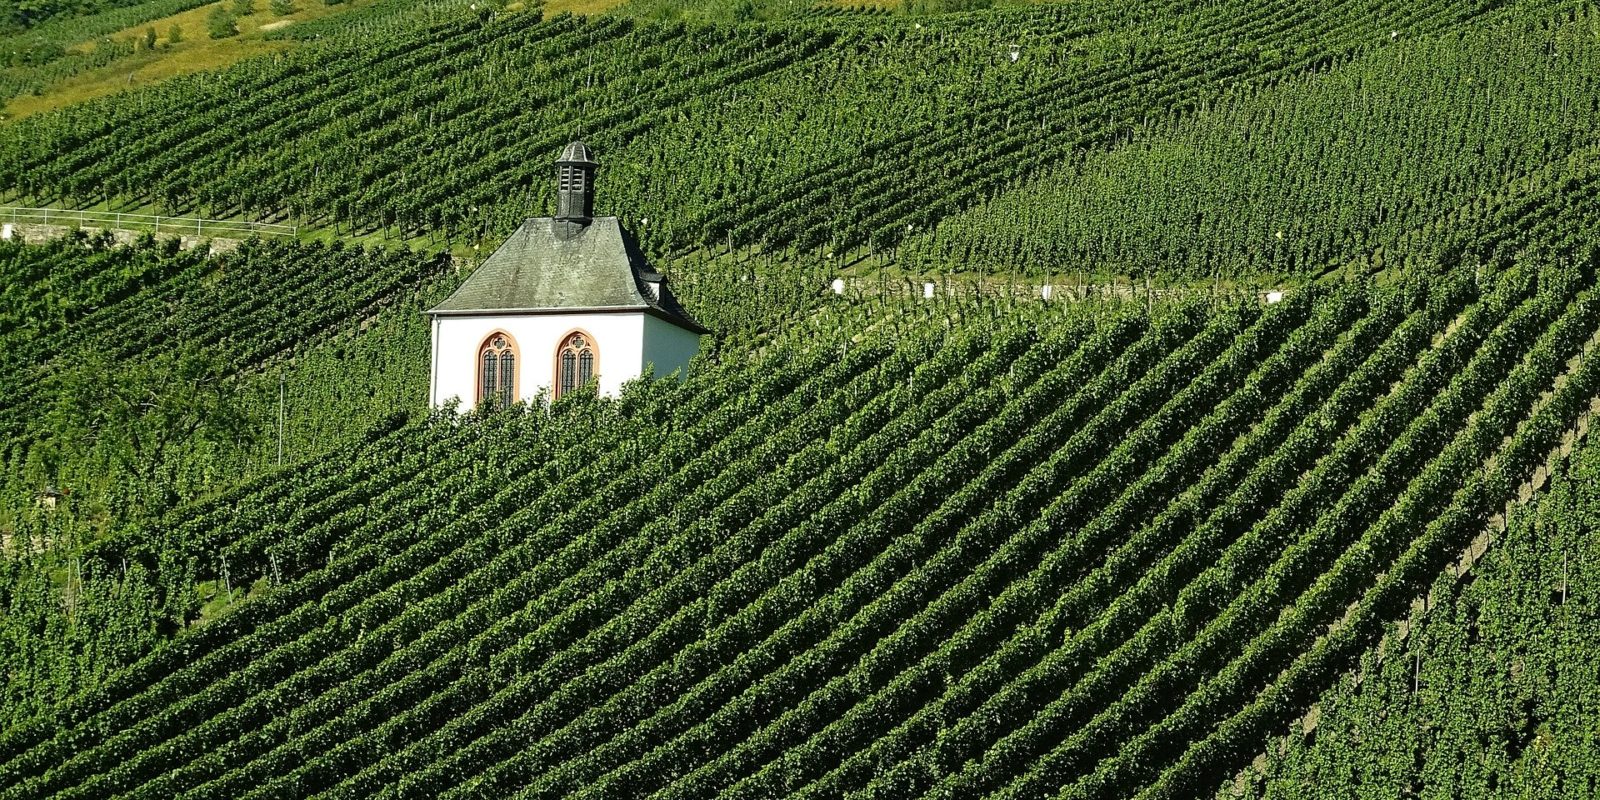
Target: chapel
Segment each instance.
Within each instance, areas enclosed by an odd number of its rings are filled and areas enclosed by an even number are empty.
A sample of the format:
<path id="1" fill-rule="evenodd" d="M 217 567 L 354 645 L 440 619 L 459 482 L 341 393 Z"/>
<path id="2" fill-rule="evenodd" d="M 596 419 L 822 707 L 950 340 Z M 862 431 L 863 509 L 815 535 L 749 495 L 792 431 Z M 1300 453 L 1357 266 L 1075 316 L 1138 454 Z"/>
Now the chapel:
<path id="1" fill-rule="evenodd" d="M 501 404 L 530 399 L 547 389 L 551 400 L 592 383 L 602 395 L 617 395 L 623 383 L 652 369 L 656 376 L 678 375 L 680 380 L 707 329 L 693 320 L 674 299 L 663 276 L 649 266 L 635 240 L 616 217 L 593 217 L 596 162 L 585 143 L 569 143 L 556 161 L 557 215 L 527 219 L 452 295 L 428 312 L 432 328 L 431 405 L 442 406 L 456 399 L 463 410 L 485 402 Z"/>

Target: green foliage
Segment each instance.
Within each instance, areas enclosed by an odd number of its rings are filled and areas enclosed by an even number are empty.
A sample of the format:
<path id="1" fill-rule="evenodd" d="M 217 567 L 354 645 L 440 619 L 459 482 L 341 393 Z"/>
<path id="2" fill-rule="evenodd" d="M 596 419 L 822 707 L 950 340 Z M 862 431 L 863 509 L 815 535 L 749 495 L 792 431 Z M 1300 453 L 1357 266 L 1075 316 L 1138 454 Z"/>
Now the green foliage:
<path id="1" fill-rule="evenodd" d="M 1176 794 L 1230 775 L 1291 712 L 1331 685 L 1534 469 L 1600 387 L 1595 358 L 1573 359 L 1600 328 L 1600 293 L 1585 263 L 1517 264 L 1496 274 L 1302 288 L 1280 303 L 1209 294 L 1070 301 L 821 297 L 776 332 L 707 348 L 685 384 L 637 382 L 615 401 L 577 395 L 551 406 L 390 418 L 353 445 L 88 547 L 79 556 L 84 581 L 164 558 L 157 628 L 188 622 L 195 584 L 264 582 L 263 594 L 160 646 L 86 693 L 0 735 L 0 791 L 26 795 L 126 791 L 137 797 L 354 795 L 527 796 L 995 796 Z"/>
<path id="2" fill-rule="evenodd" d="M 987 9 L 993 6 L 993 0 L 907 0 L 901 7 L 907 14 L 935 14 L 965 12 Z"/>
<path id="3" fill-rule="evenodd" d="M 422 413 L 430 331 L 418 310 L 457 281 L 444 259 L 406 252 L 256 240 L 225 256 L 78 235 L 40 248 L 0 243 L 0 425 L 6 450 L 0 513 L 0 796 L 261 797 L 1185 797 L 1225 783 L 1265 750 L 1268 770 L 1235 788 L 1268 796 L 1592 793 L 1592 578 L 1594 448 L 1533 508 L 1520 511 L 1469 585 L 1442 579 L 1600 395 L 1597 223 L 1595 10 L 1555 0 L 1362 6 L 1101 1 L 1012 10 L 913 2 L 906 15 L 799 9 L 783 3 L 629 3 L 623 15 L 583 19 L 379 0 L 342 21 L 286 28 L 306 49 L 0 128 L 0 189 L 67 204 L 137 203 L 479 244 L 550 204 L 549 156 L 580 131 L 602 153 L 601 208 L 627 215 L 693 311 L 716 330 L 684 383 L 637 381 L 614 400 L 577 392 L 552 405 Z M 1401 658 L 1373 647 L 1430 587 L 1441 607 L 1414 620 Z M 1270 305 L 1238 287 L 1286 275 L 1323 278 Z M 1278 751 L 1276 737 L 1319 696 L 1326 726 Z M 1103 283 L 1105 274 L 1204 277 L 1208 285 Z M 923 276 L 942 273 L 938 299 L 915 301 Z M 1054 275 L 1054 301 L 1015 274 Z M 54 509 L 33 507 L 45 485 L 67 491 Z"/>
<path id="4" fill-rule="evenodd" d="M 256 11 L 255 0 L 232 0 L 231 9 L 232 13 L 237 17 L 241 17 L 253 15 Z"/>
<path id="5" fill-rule="evenodd" d="M 207 15 L 206 22 L 208 36 L 213 39 L 227 38 L 238 35 L 237 17 L 235 12 L 219 4 Z"/>
<path id="6" fill-rule="evenodd" d="M 1567 468 L 1556 472 L 1538 503 L 1518 509 L 1468 579 L 1458 582 L 1447 572 L 1432 587 L 1430 608 L 1412 613 L 1405 639 L 1390 625 L 1386 646 L 1363 655 L 1358 667 L 1319 698 L 1319 722 L 1313 734 L 1298 731 L 1267 747 L 1264 772 L 1248 771 L 1243 782 L 1224 787 L 1227 797 L 1331 798 L 1400 794 L 1417 785 L 1459 796 L 1581 796 L 1592 790 L 1595 729 L 1582 698 L 1598 683 L 1592 654 L 1600 644 L 1600 630 L 1595 626 L 1597 589 L 1596 485 L 1599 450 L 1591 439 L 1576 452 Z"/>
<path id="7" fill-rule="evenodd" d="M 145 0 L 12 0 L 0 6 L 0 33 L 33 28 L 53 20 L 86 16 L 139 5 Z"/>
<path id="8" fill-rule="evenodd" d="M 203 442 L 238 447 L 257 435 L 259 421 L 252 418 L 235 383 L 228 380 L 228 362 L 210 348 L 191 344 L 171 354 L 128 365 L 117 365 L 101 350 L 83 349 L 57 361 L 44 391 L 56 399 L 46 424 L 51 437 L 44 443 L 56 461 L 97 449 L 109 455 L 138 485 L 133 495 L 137 515 L 162 512 L 174 504 L 171 476 L 162 474 L 174 449 Z"/>
<path id="9" fill-rule="evenodd" d="M 294 0 L 270 0 L 270 9 L 275 16 L 284 16 L 292 14 L 296 11 Z"/>
<path id="10" fill-rule="evenodd" d="M 1310 274 L 1375 258 L 1364 225 L 1377 218 L 1384 236 L 1403 236 L 1406 260 L 1469 261 L 1480 245 L 1463 227 L 1493 238 L 1483 249 L 1512 252 L 1519 198 L 1528 190 L 1553 211 L 1574 195 L 1558 187 L 1591 179 L 1584 126 L 1596 60 L 1589 11 L 1533 0 L 1500 14 L 1493 4 L 1426 3 L 1398 39 L 1375 36 L 1341 9 L 1317 7 L 1277 25 L 1253 3 L 1236 0 L 1221 6 L 1099 1 L 926 16 L 821 13 L 773 24 L 658 24 L 622 18 L 459 13 L 284 35 L 325 36 L 302 52 L 94 104 L 94 110 L 45 115 L 0 130 L 0 187 L 52 205 L 110 197 L 174 209 L 225 210 L 362 232 L 385 231 L 478 244 L 551 207 L 550 158 L 580 132 L 606 159 L 599 178 L 601 210 L 652 221 L 642 240 L 657 255 L 719 250 L 850 258 L 903 252 L 915 269 L 1062 272 L 1086 269 L 1204 276 Z M 924 237 L 933 226 L 1055 167 L 1036 207 L 1060 210 L 1056 198 L 1083 196 L 1085 219 L 1021 215 L 1008 195 L 970 222 Z M 1483 155 L 1507 167 L 1468 172 L 1474 159 L 1451 159 L 1486 117 L 1498 132 L 1517 119 L 1533 119 Z M 1126 166 L 1103 150 L 1156 135 L 1178 138 L 1197 122 L 1196 157 L 1174 144 Z M 1359 145 L 1327 143 L 1321 126 L 1362 96 L 1372 99 Z M 1227 139 L 1238 126 L 1265 128 L 1242 157 Z M 1348 180 L 1363 188 L 1361 199 L 1333 203 L 1330 193 Z M 1360 170 L 1379 151 L 1394 187 Z M 1520 111 L 1501 115 L 1485 98 L 1501 95 Z M 1317 173 L 1325 145 L 1339 180 Z M 1473 112 L 1457 121 L 1442 110 L 1459 101 Z M 81 164 L 71 153 L 92 146 L 99 157 Z M 1024 220 L 989 227 L 979 221 L 1010 215 Z M 349 114 L 302 114 L 339 103 Z M 1456 85 L 1482 72 L 1478 89 Z M 1415 165 L 1393 154 L 1415 149 Z"/>
<path id="11" fill-rule="evenodd" d="M 1592 246 L 1590 219 L 1600 221 L 1600 209 L 1569 202 L 1575 187 L 1596 183 L 1597 139 L 1582 112 L 1600 97 L 1600 46 L 1587 21 L 1516 20 L 1449 37 L 1402 41 L 1367 57 L 1203 107 L 1181 119 L 1151 123 L 1114 148 L 1088 151 L 964 213 L 950 217 L 903 243 L 900 256 L 914 268 L 1019 270 L 1038 263 L 1111 273 L 1157 272 L 1195 276 L 1319 273 L 1345 268 L 1415 267 L 1512 260 L 1531 228 L 1547 228 L 1569 248 Z M 1515 223 L 1507 225 L 1503 216 L 1516 207 Z"/>
<path id="12" fill-rule="evenodd" d="M 182 26 L 175 22 L 169 29 L 167 35 L 167 41 L 171 44 L 176 44 L 181 42 L 183 38 Z"/>
<path id="13" fill-rule="evenodd" d="M 281 452 L 286 463 L 301 463 L 363 435 L 377 421 L 418 406 L 426 397 L 429 328 L 418 311 L 456 285 L 448 275 L 418 294 L 416 285 L 376 295 L 380 304 L 354 313 L 364 319 L 359 327 L 307 316 L 291 362 L 244 362 L 269 357 L 237 335 L 247 330 L 288 330 L 306 298 L 295 298 L 292 275 L 329 276 L 355 288 L 384 272 L 381 255 L 355 249 L 248 244 L 238 260 L 208 258 L 202 250 L 178 251 L 173 241 L 112 249 L 104 239 L 70 239 L 24 249 L 8 242 L 2 259 L 12 277 L 5 305 L 22 313 L 6 322 L 5 353 L 22 359 L 6 365 L 27 377 L 5 410 L 7 426 L 24 434 L 5 448 L 0 475 L 0 560 L 21 569 L 0 583 L 0 599 L 13 598 L 0 667 L 7 673 L 0 728 L 96 684 L 193 620 L 199 609 L 194 566 L 184 548 L 151 555 L 147 572 L 129 573 L 121 560 L 84 575 L 76 551 L 180 499 L 188 504 L 273 470 Z M 169 316 L 146 346 L 114 347 L 142 325 L 140 307 Z M 52 509 L 34 508 L 40 490 L 50 485 L 66 493 Z M 285 289 L 281 302 L 260 303 L 257 280 Z M 79 623 L 77 614 L 93 607 L 96 615 L 125 615 L 122 620 Z M 27 366 L 29 356 L 56 353 L 37 373 Z M 136 625 L 148 633 L 120 639 L 121 625 Z M 29 297 L 49 300 L 50 313 L 30 304 Z M 82 304 L 104 307 L 105 314 L 82 314 Z M 220 328 L 193 327 L 209 316 Z M 353 271 L 342 276 L 335 254 Z M 106 325 L 124 317 L 130 328 Z"/>
<path id="14" fill-rule="evenodd" d="M 621 12 L 638 18 L 659 22 L 685 21 L 699 24 L 708 23 L 742 23 L 803 18 L 814 10 L 814 6 L 800 0 L 626 0 Z"/>
<path id="15" fill-rule="evenodd" d="M 77 689 L 98 684 L 118 667 L 132 663 L 175 632 L 163 619 L 160 581 L 152 571 L 135 562 L 124 571 L 84 576 L 79 560 L 45 556 L 34 560 L 0 559 L 0 580 L 5 587 L 0 625 L 0 664 L 7 679 L 0 687 L 0 727 L 7 728 L 70 698 Z M 172 569 L 178 565 L 164 562 L 161 568 Z"/>
<path id="16" fill-rule="evenodd" d="M 41 42 L 27 42 L 23 43 L 6 53 L 6 65 L 12 67 L 26 67 L 49 63 L 66 54 L 65 48 L 58 44 Z"/>
<path id="17" fill-rule="evenodd" d="M 27 525 L 34 494 L 49 484 L 73 492 L 66 538 L 89 538 L 142 512 L 154 495 L 190 497 L 234 485 L 277 462 L 280 375 L 284 384 L 284 451 L 291 462 L 315 453 L 366 428 L 374 419 L 423 402 L 426 384 L 427 333 L 419 308 L 456 284 L 437 256 L 293 242 L 247 242 L 230 254 L 212 256 L 204 249 L 179 250 L 176 240 L 144 240 L 131 247 L 113 247 L 110 237 L 78 235 L 40 246 L 0 243 L 0 354 L 0 384 L 9 399 L 0 412 L 0 526 Z M 81 428 L 116 405 L 84 406 L 92 396 L 111 404 L 104 391 L 132 392 L 146 386 L 159 398 L 180 388 L 162 377 L 203 363 L 213 374 L 246 375 L 215 384 L 251 422 L 248 437 L 183 435 L 159 444 L 143 433 L 133 447 L 131 423 L 158 423 L 133 413 L 94 422 L 100 432 Z M 185 428 L 172 414 L 155 426 Z M 292 352 L 296 360 L 261 371 Z M 74 430 L 70 434 L 53 426 L 51 415 Z"/>

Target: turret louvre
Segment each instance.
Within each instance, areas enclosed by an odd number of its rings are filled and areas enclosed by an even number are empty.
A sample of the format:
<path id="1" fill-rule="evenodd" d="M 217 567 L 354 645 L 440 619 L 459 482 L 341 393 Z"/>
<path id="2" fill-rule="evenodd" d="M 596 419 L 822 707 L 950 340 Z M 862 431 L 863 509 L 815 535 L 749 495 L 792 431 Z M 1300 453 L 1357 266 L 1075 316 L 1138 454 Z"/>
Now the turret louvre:
<path id="1" fill-rule="evenodd" d="M 594 176 L 598 163 L 593 160 L 589 149 L 582 141 L 574 141 L 566 146 L 557 162 L 557 211 L 554 218 L 559 221 L 586 223 L 593 219 L 594 197 Z"/>

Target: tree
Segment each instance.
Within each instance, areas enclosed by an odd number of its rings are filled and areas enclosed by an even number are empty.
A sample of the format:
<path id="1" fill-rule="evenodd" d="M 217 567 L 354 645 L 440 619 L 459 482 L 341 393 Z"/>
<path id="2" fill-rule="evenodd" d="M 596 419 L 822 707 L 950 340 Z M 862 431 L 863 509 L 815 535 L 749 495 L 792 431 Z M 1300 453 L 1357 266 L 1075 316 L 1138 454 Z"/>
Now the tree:
<path id="1" fill-rule="evenodd" d="M 154 51 L 157 41 L 157 30 L 153 27 L 149 27 L 145 33 L 144 38 L 144 46 L 147 51 Z"/>
<path id="2" fill-rule="evenodd" d="M 249 16 L 255 13 L 255 9 L 254 0 L 233 0 L 232 8 L 233 12 L 236 17 L 242 17 Z"/>
<path id="3" fill-rule="evenodd" d="M 175 23 L 171 27 L 168 32 L 167 38 L 169 43 L 175 45 L 182 41 L 183 34 L 181 25 Z"/>
<path id="4" fill-rule="evenodd" d="M 270 6 L 272 13 L 278 16 L 286 16 L 295 12 L 293 0 L 271 0 Z"/>
<path id="5" fill-rule="evenodd" d="M 119 363 L 92 347 L 68 356 L 48 380 L 54 403 L 47 421 L 52 449 L 60 453 L 86 455 L 96 451 L 131 481 L 135 513 L 158 513 L 176 502 L 176 494 L 171 480 L 181 449 L 201 443 L 232 444 L 253 441 L 260 432 L 236 381 L 229 379 L 225 363 L 209 349 L 187 347 L 143 362 Z"/>
<path id="6" fill-rule="evenodd" d="M 207 18 L 208 35 L 213 39 L 221 39 L 234 36 L 239 33 L 236 16 L 228 9 L 220 5 L 211 11 Z"/>

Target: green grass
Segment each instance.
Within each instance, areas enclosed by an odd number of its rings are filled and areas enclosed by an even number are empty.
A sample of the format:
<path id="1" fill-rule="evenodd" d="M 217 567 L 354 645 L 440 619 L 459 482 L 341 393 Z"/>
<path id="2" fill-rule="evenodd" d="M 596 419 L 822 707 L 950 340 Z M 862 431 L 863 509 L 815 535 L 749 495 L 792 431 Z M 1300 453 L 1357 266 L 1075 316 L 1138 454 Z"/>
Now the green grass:
<path id="1" fill-rule="evenodd" d="M 154 28 L 158 34 L 156 50 L 139 50 L 133 54 L 53 81 L 34 93 L 11 98 L 5 105 L 0 119 L 18 119 L 124 91 L 158 84 L 179 76 L 226 68 L 248 58 L 280 53 L 297 46 L 293 37 L 268 36 L 297 24 L 334 17 L 368 6 L 372 0 L 353 0 L 330 6 L 321 0 L 296 0 L 294 13 L 281 17 L 271 14 L 269 0 L 257 0 L 255 13 L 238 19 L 239 35 L 215 40 L 207 35 L 206 18 L 214 8 L 231 4 L 231 0 L 222 0 L 185 11 L 140 22 L 119 30 L 97 33 L 69 45 L 69 52 L 86 53 L 95 49 L 97 41 L 143 42 L 147 30 Z M 174 25 L 182 30 L 182 40 L 174 45 L 167 38 Z"/>

